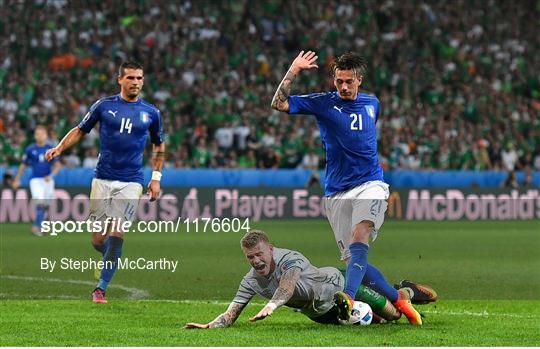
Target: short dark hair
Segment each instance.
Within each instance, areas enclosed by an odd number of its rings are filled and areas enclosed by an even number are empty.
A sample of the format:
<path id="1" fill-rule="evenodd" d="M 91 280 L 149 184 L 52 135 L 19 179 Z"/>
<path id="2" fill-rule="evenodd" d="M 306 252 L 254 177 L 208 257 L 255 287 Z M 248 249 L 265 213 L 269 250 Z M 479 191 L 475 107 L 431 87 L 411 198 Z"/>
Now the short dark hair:
<path id="1" fill-rule="evenodd" d="M 41 124 L 37 124 L 39 125 L 36 125 L 34 131 L 38 131 L 36 130 L 41 129 L 44 130 L 48 135 L 48 130 L 46 126 Z"/>
<path id="2" fill-rule="evenodd" d="M 267 243 L 269 243 L 269 239 L 265 232 L 261 230 L 251 230 L 245 234 L 242 238 L 240 242 L 241 246 L 245 248 L 251 248 L 255 246 L 259 243 L 263 241 Z"/>
<path id="3" fill-rule="evenodd" d="M 355 53 L 351 52 L 347 52 L 336 58 L 331 64 L 332 72 L 335 77 L 336 70 L 354 70 L 356 76 L 363 76 L 366 74 L 367 66 L 367 61 L 361 56 Z"/>
<path id="4" fill-rule="evenodd" d="M 123 77 L 125 74 L 125 69 L 138 69 L 143 70 L 143 69 L 142 65 L 135 61 L 126 61 L 122 63 L 119 68 L 119 77 Z"/>

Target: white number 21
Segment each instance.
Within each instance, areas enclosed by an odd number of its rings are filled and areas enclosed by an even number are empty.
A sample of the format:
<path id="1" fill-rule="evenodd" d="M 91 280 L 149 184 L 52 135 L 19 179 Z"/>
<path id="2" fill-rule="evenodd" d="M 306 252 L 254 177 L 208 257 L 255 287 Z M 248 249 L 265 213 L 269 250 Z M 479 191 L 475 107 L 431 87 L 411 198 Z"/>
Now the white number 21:
<path id="1" fill-rule="evenodd" d="M 352 118 L 350 126 L 351 128 L 351 130 L 362 130 L 362 115 L 360 114 L 351 113 L 350 116 Z"/>
<path id="2" fill-rule="evenodd" d="M 132 129 L 132 124 L 129 118 L 122 118 L 121 122 L 120 133 L 123 133 L 125 129 L 129 135 L 130 134 Z"/>

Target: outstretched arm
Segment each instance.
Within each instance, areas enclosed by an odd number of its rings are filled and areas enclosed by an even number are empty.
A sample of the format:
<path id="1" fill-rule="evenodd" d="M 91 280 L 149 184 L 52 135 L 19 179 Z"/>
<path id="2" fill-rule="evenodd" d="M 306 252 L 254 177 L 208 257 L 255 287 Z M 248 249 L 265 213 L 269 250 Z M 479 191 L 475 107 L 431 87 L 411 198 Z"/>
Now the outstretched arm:
<path id="1" fill-rule="evenodd" d="M 223 328 L 231 326 L 236 320 L 239 316 L 242 311 L 247 304 L 243 304 L 232 302 L 229 306 L 226 312 L 222 314 L 217 317 L 211 322 L 206 324 L 192 323 L 187 323 L 185 326 L 186 329 L 198 329 L 219 328 Z"/>
<path id="2" fill-rule="evenodd" d="M 305 69 L 315 69 L 319 67 L 315 64 L 314 64 L 318 57 L 314 52 L 310 51 L 307 52 L 301 51 L 295 59 L 279 85 L 275 93 L 271 103 L 271 108 L 284 112 L 289 112 L 289 104 L 288 100 L 290 93 L 292 83 L 298 74 Z"/>
<path id="3" fill-rule="evenodd" d="M 54 164 L 52 169 L 50 175 L 44 177 L 44 179 L 47 183 L 48 182 L 59 172 L 62 167 L 62 165 L 60 161 L 56 161 Z"/>
<path id="4" fill-rule="evenodd" d="M 249 320 L 254 321 L 261 320 L 272 314 L 275 309 L 287 303 L 293 295 L 295 287 L 300 277 L 301 269 L 297 267 L 293 267 L 285 272 L 281 277 L 280 281 L 279 286 L 276 290 L 272 298 L 264 308 L 256 315 Z"/>
<path id="5" fill-rule="evenodd" d="M 50 162 L 54 158 L 62 154 L 63 151 L 70 147 L 79 142 L 82 137 L 83 137 L 84 133 L 79 127 L 75 127 L 69 131 L 60 142 L 57 146 L 48 150 L 45 155 L 45 159 Z"/>
<path id="6" fill-rule="evenodd" d="M 20 179 L 22 176 L 26 168 L 26 164 L 23 162 L 19 165 L 18 171 L 13 181 L 12 186 L 13 190 L 17 190 L 19 188 L 20 184 Z"/>
<path id="7" fill-rule="evenodd" d="M 62 163 L 60 161 L 56 161 L 53 166 L 50 176 L 54 176 L 60 171 L 62 167 Z"/>

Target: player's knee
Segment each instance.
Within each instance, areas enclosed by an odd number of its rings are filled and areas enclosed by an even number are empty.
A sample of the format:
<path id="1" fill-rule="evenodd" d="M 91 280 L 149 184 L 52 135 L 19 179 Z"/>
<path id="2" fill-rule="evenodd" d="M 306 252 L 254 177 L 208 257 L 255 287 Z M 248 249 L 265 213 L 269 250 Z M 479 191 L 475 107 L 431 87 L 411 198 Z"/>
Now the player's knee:
<path id="1" fill-rule="evenodd" d="M 372 231 L 374 227 L 374 223 L 371 221 L 361 221 L 361 222 L 355 225 L 352 234 L 351 242 L 361 242 L 367 244 L 369 243 L 369 239 Z"/>
<path id="2" fill-rule="evenodd" d="M 110 236 L 120 237 L 118 238 L 123 238 L 124 236 L 124 232 L 120 230 L 112 232 L 111 231 Z"/>
<path id="3" fill-rule="evenodd" d="M 92 234 L 92 240 L 91 242 L 93 246 L 96 250 L 101 252 L 102 248 L 103 249 L 105 238 L 106 240 L 107 235 L 103 235 L 99 233 L 94 233 L 96 234 Z"/>

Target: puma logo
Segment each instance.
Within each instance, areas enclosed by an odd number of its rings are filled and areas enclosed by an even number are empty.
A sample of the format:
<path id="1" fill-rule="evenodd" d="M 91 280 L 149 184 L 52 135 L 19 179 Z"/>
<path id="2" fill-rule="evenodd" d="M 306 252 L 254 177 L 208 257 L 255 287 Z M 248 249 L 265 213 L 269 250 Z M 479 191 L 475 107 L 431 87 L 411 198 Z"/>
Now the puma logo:
<path id="1" fill-rule="evenodd" d="M 338 110 L 341 114 L 343 107 L 341 108 L 336 107 L 338 106 L 334 106 L 334 109 Z"/>
<path id="2" fill-rule="evenodd" d="M 114 118 L 116 115 L 116 113 L 119 111 L 116 111 L 108 110 L 108 113 L 112 114 Z"/>
<path id="3" fill-rule="evenodd" d="M 359 268 L 357 269 L 363 270 L 364 268 L 364 266 L 357 264 L 359 263 L 355 263 L 354 262 L 353 267 Z"/>

